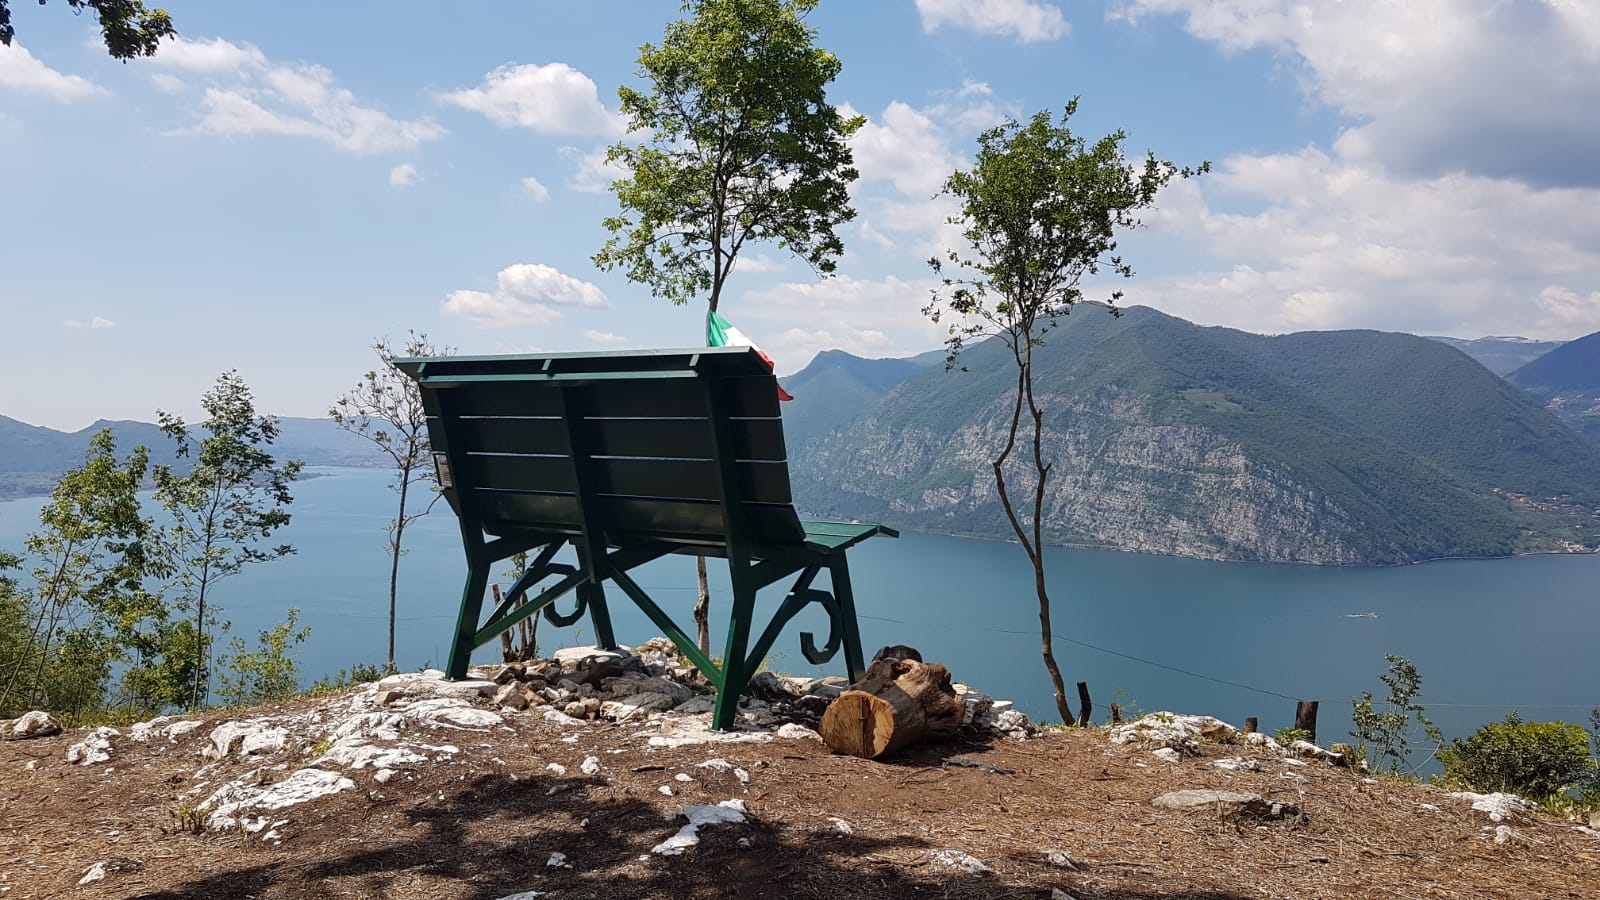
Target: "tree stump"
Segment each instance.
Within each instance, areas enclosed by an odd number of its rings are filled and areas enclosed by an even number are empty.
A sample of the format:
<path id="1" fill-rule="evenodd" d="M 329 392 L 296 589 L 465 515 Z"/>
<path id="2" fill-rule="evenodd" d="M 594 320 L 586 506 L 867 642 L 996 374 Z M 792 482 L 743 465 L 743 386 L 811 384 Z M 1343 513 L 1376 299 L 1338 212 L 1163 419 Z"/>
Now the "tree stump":
<path id="1" fill-rule="evenodd" d="M 818 729 L 826 745 L 834 752 L 869 759 L 876 758 L 919 742 L 952 738 L 959 734 L 965 706 L 953 690 L 949 672 L 943 665 L 890 657 L 875 661 L 861 681 L 847 689 L 827 707 Z"/>

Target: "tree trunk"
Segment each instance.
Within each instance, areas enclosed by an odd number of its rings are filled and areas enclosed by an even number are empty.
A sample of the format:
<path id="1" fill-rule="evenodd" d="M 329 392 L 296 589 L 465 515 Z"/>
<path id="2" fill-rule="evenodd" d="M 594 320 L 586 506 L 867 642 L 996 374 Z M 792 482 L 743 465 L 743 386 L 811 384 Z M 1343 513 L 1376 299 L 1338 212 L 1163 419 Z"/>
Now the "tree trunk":
<path id="1" fill-rule="evenodd" d="M 390 577 L 387 656 L 387 662 L 390 669 L 395 668 L 395 645 L 398 568 L 401 552 L 401 544 L 406 523 L 406 507 L 410 475 L 409 469 L 402 469 L 402 478 L 400 487 L 399 510 L 395 523 L 394 537 L 390 548 L 392 557 Z"/>
<path id="2" fill-rule="evenodd" d="M 513 628 L 500 632 L 500 640 L 502 651 L 502 659 L 504 663 L 510 663 L 516 661 L 518 657 L 514 648 L 512 637 Z M 498 584 L 491 584 L 491 588 L 496 610 L 498 610 L 502 602 L 502 595 Z"/>
<path id="3" fill-rule="evenodd" d="M 919 742 L 953 738 L 958 734 L 963 719 L 964 705 L 951 686 L 950 674 L 942 664 L 926 664 L 910 659 L 885 658 L 874 662 L 863 679 L 833 701 L 824 713 L 818 731 L 832 752 L 873 759 Z"/>
<path id="4" fill-rule="evenodd" d="M 693 617 L 697 627 L 697 639 L 701 653 L 711 656 L 709 625 L 709 593 L 705 557 L 696 557 L 698 592 L 697 601 L 693 611 Z"/>

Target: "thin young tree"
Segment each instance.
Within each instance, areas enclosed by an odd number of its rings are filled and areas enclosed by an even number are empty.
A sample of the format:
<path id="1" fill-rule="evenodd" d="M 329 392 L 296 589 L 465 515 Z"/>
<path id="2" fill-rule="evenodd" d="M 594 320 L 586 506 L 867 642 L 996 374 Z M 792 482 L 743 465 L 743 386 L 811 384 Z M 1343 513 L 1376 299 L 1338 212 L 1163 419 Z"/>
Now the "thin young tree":
<path id="1" fill-rule="evenodd" d="M 924 312 L 936 323 L 949 317 L 948 366 L 954 367 L 964 346 L 976 340 L 998 338 L 1009 351 L 1017 372 L 1005 442 L 991 461 L 998 497 L 1010 526 L 1033 568 L 1044 660 L 1063 722 L 1075 721 L 1053 648 L 1054 627 L 1043 552 L 1045 496 L 1054 461 L 1046 460 L 1043 446 L 1044 410 L 1034 391 L 1034 350 L 1044 343 L 1045 333 L 1084 299 L 1082 279 L 1102 272 L 1129 279 L 1134 269 L 1117 254 L 1117 234 L 1140 225 L 1139 212 L 1152 206 L 1160 189 L 1173 179 L 1209 171 L 1209 164 L 1185 169 L 1148 153 L 1141 166 L 1124 158 L 1122 130 L 1090 144 L 1067 127 L 1079 104 L 1074 98 L 1057 121 L 1043 110 L 1023 124 L 1011 119 L 980 134 L 977 157 L 971 169 L 951 174 L 943 191 L 960 202 L 960 211 L 948 220 L 959 227 L 970 248 L 952 249 L 928 262 L 941 281 Z M 1031 502 L 1020 511 L 1012 496 L 1013 481 L 1032 482 Z M 1029 443 L 1031 456 L 1022 472 L 1008 470 L 1020 440 Z M 1114 315 L 1121 291 L 1108 291 L 1107 306 Z"/>
<path id="2" fill-rule="evenodd" d="M 136 615 L 129 596 L 144 597 L 140 584 L 147 570 L 145 544 L 154 526 L 141 515 L 138 494 L 149 463 L 146 448 L 137 447 L 119 464 L 111 429 L 104 429 L 93 436 L 83 464 L 63 475 L 40 513 L 41 528 L 26 539 L 32 585 L 24 591 L 8 583 L 12 615 L 21 615 L 22 632 L 8 637 L 0 679 L 0 710 L 35 704 L 65 712 L 75 712 L 101 703 L 111 664 L 123 655 L 115 631 Z"/>
<path id="3" fill-rule="evenodd" d="M 607 159 L 629 173 L 612 185 L 622 211 L 602 223 L 612 236 L 592 260 L 605 271 L 620 267 L 630 280 L 647 285 L 653 294 L 680 305 L 705 296 L 709 313 L 717 313 L 728 278 L 749 243 L 772 243 L 796 256 L 822 278 L 832 274 L 844 247 L 834 228 L 854 218 L 847 187 L 858 176 L 847 141 L 865 119 L 842 116 L 825 92 L 842 67 L 835 55 L 815 46 L 816 31 L 804 21 L 819 0 L 689 0 L 681 7 L 687 18 L 669 24 L 661 44 L 641 47 L 638 73 L 650 89 L 620 88 L 620 106 L 630 131 L 647 136 L 641 143 L 621 142 L 610 148 Z M 701 649 L 709 653 L 709 601 L 704 558 L 698 561 L 699 596 L 694 613 Z"/>
<path id="4" fill-rule="evenodd" d="M 167 531 L 168 552 L 182 601 L 192 609 L 194 670 L 189 699 L 190 707 L 199 707 L 205 700 L 210 673 L 211 628 L 218 623 L 213 591 L 217 582 L 241 571 L 246 565 L 274 560 L 295 552 L 290 544 L 268 545 L 272 533 L 290 523 L 291 484 L 302 469 L 303 461 L 277 461 L 269 450 L 281 431 L 276 417 L 257 415 L 251 390 L 235 369 L 222 374 L 200 402 L 208 418 L 202 425 L 189 426 L 177 415 L 158 410 L 158 425 L 177 443 L 177 456 L 194 460 L 189 472 L 179 475 L 170 465 L 154 467 L 155 494 L 173 520 Z"/>
<path id="5" fill-rule="evenodd" d="M 335 401 L 329 413 L 338 426 L 373 443 L 391 462 L 396 472 L 391 487 L 398 493 L 397 515 L 386 524 L 390 558 L 387 660 L 390 668 L 394 668 L 398 573 L 405 531 L 412 523 L 429 513 L 441 495 L 427 487 L 437 482 L 419 385 L 393 365 L 396 358 L 449 355 L 454 348 L 434 346 L 426 335 L 411 331 L 399 354 L 387 338 L 377 340 L 372 348 L 380 360 L 380 366 L 365 373 L 355 387 Z M 425 490 L 429 495 L 425 506 L 413 502 L 412 494 Z"/>

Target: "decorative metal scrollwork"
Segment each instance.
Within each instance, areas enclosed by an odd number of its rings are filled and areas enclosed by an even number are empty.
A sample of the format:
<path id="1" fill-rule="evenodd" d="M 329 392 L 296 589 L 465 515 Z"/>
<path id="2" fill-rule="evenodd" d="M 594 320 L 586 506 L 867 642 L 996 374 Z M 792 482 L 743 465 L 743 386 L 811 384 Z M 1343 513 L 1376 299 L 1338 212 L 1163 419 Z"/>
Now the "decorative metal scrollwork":
<path id="1" fill-rule="evenodd" d="M 832 593 L 818 589 L 807 589 L 802 592 L 796 592 L 797 596 L 803 600 L 802 606 L 814 603 L 820 606 L 827 612 L 829 620 L 829 631 L 826 643 L 820 650 L 815 646 L 814 635 L 810 632 L 801 632 L 800 637 L 801 653 L 811 664 L 818 665 L 826 663 L 836 655 L 842 644 L 844 632 L 842 614 L 839 604 Z"/>

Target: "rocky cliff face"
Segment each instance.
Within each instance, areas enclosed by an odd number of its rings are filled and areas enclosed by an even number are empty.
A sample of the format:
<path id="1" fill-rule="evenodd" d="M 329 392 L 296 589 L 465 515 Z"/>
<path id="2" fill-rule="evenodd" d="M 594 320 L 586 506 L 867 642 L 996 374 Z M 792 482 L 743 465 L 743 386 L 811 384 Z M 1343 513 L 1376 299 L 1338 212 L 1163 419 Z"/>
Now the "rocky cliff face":
<path id="1" fill-rule="evenodd" d="M 1251 459 L 1244 448 L 1206 427 L 1156 422 L 1148 398 L 1110 386 L 1079 402 L 1056 396 L 1040 396 L 1043 407 L 1058 412 L 1046 418 L 1043 451 L 1052 471 L 1046 481 L 1043 526 L 1047 543 L 1088 544 L 1193 557 L 1348 564 L 1368 561 L 1374 553 L 1397 556 L 1396 549 L 1366 546 L 1351 514 L 1286 473 Z M 948 433 L 920 427 L 897 432 L 873 422 L 854 422 L 849 438 L 837 433 L 807 443 L 793 464 L 802 507 L 819 514 L 852 515 L 872 511 L 910 527 L 994 535 L 1009 533 L 990 464 L 1006 443 L 1013 394 L 996 398 L 976 421 Z M 1019 513 L 1030 511 L 1035 480 L 1029 454 L 1030 429 L 1023 433 L 1006 471 L 1009 492 Z"/>

